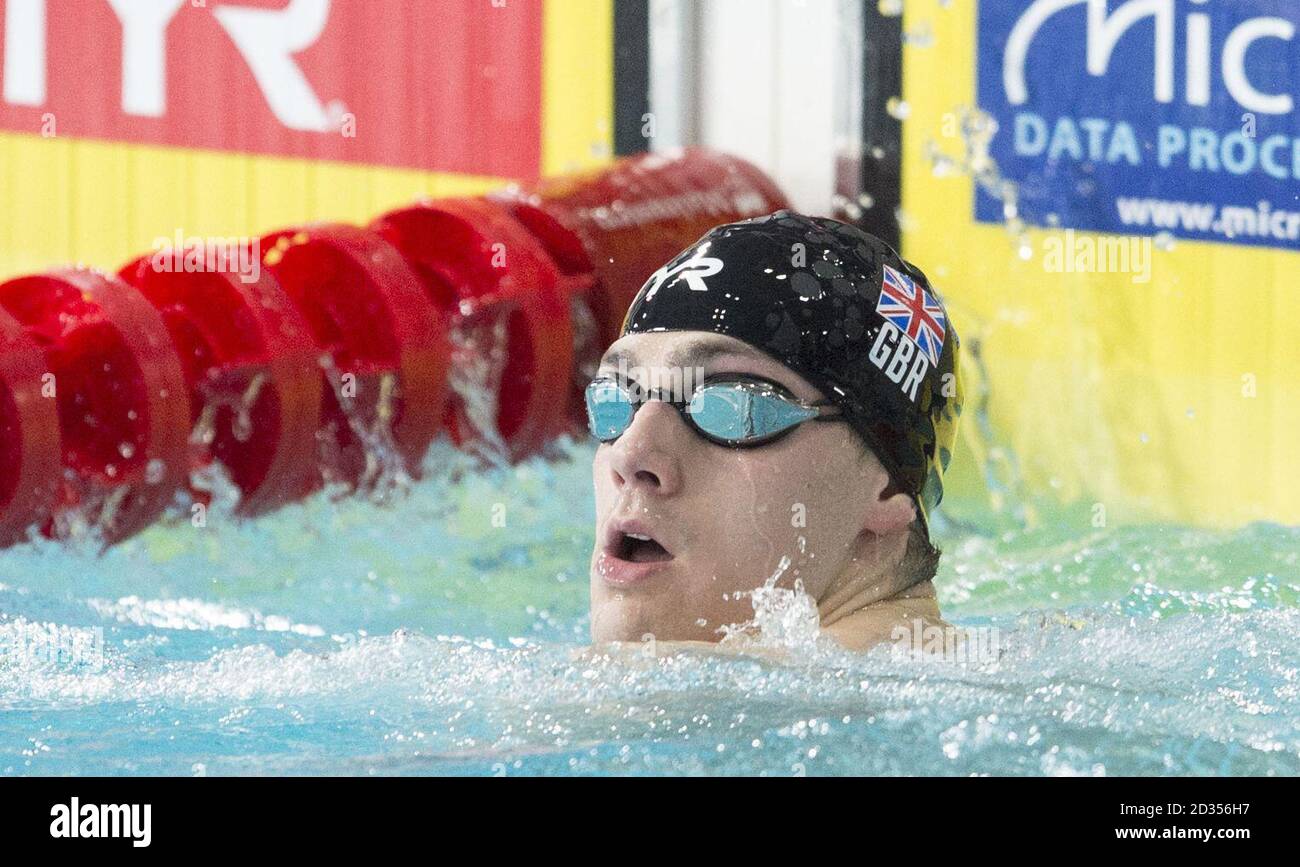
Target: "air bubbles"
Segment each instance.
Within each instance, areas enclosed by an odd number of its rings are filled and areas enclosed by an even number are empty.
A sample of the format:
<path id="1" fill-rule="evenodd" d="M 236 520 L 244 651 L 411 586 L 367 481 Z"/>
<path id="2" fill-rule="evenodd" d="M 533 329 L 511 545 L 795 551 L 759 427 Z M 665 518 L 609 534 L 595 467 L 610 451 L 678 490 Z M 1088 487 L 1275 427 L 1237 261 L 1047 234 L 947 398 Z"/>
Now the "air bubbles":
<path id="1" fill-rule="evenodd" d="M 832 196 L 831 201 L 832 209 L 843 214 L 851 221 L 857 221 L 862 217 L 863 213 L 862 209 L 854 201 L 843 195 L 837 193 Z M 767 269 L 767 273 L 771 273 L 771 269 Z"/>
<path id="2" fill-rule="evenodd" d="M 145 473 L 145 480 L 147 484 L 152 485 L 160 484 L 165 478 L 167 468 L 165 462 L 156 458 L 149 461 L 146 466 Z"/>
<path id="3" fill-rule="evenodd" d="M 895 96 L 888 99 L 886 105 L 886 110 L 889 115 L 894 118 L 901 121 L 906 120 L 910 115 L 911 111 L 911 107 L 909 103 L 899 97 Z"/>
<path id="4" fill-rule="evenodd" d="M 930 163 L 933 176 L 940 178 L 948 177 L 959 173 L 959 167 L 956 160 L 941 151 L 935 141 L 929 140 L 924 147 L 924 155 Z"/>
<path id="5" fill-rule="evenodd" d="M 251 438 L 253 428 L 250 414 L 247 412 L 237 412 L 234 417 L 231 424 L 231 432 L 232 436 L 237 442 L 244 443 L 248 442 Z"/>
<path id="6" fill-rule="evenodd" d="M 902 40 L 904 44 L 923 49 L 932 47 L 934 43 L 934 35 L 928 23 L 924 23 L 908 31 L 905 31 L 902 35 Z"/>

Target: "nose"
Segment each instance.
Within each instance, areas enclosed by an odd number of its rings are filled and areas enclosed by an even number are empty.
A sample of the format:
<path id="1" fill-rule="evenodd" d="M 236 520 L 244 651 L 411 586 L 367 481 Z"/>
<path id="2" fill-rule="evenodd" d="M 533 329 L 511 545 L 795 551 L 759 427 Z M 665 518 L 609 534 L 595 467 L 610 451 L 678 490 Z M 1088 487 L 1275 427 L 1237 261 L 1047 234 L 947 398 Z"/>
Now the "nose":
<path id="1" fill-rule="evenodd" d="M 683 476 L 680 459 L 683 449 L 689 447 L 689 442 L 683 442 L 683 437 L 689 438 L 689 432 L 673 407 L 660 401 L 652 400 L 643 405 L 637 412 L 633 422 L 620 438 L 610 446 L 610 471 L 616 488 L 622 490 L 630 486 L 642 488 L 644 492 L 661 496 L 670 496 L 680 490 Z"/>

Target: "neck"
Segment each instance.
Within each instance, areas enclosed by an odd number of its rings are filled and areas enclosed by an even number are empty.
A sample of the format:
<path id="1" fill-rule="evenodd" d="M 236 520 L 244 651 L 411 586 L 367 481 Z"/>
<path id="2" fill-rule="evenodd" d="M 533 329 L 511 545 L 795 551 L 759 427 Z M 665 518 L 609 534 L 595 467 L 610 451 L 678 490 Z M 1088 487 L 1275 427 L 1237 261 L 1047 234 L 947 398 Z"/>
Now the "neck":
<path id="1" fill-rule="evenodd" d="M 901 595 L 905 592 L 906 583 L 898 574 L 906 546 L 905 534 L 887 538 L 865 533 L 856 540 L 852 555 L 818 598 L 818 607 L 823 627 L 828 626 L 859 611 Z"/>
<path id="2" fill-rule="evenodd" d="M 830 635 L 853 649 L 865 648 L 888 639 L 895 627 L 918 618 L 932 623 L 942 623 L 932 582 L 928 580 L 910 586 L 898 570 L 905 547 L 905 539 L 892 540 L 888 545 L 877 538 L 870 541 L 846 566 L 817 601 L 822 628 Z"/>

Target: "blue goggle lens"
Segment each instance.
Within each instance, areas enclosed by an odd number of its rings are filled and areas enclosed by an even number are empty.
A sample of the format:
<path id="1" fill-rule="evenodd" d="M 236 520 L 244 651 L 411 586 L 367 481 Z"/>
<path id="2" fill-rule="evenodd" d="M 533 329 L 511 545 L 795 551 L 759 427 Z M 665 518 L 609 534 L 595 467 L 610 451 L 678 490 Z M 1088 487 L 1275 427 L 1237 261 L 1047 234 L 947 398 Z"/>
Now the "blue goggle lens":
<path id="1" fill-rule="evenodd" d="M 710 386 L 705 385 L 696 391 L 687 409 L 690 421 L 696 428 L 713 438 L 730 442 L 741 442 L 753 434 L 751 425 L 753 402 L 750 394 L 737 388 L 716 385 Z"/>
<path id="2" fill-rule="evenodd" d="M 604 380 L 595 380 L 586 389 L 586 403 L 590 430 L 597 439 L 604 443 L 618 438 L 631 424 L 635 409 L 626 390 L 616 382 Z"/>
<path id="3" fill-rule="evenodd" d="M 761 393 L 753 396 L 750 411 L 752 436 L 765 437 L 780 433 L 818 416 L 818 411 L 784 399 L 779 395 L 771 393 Z"/>

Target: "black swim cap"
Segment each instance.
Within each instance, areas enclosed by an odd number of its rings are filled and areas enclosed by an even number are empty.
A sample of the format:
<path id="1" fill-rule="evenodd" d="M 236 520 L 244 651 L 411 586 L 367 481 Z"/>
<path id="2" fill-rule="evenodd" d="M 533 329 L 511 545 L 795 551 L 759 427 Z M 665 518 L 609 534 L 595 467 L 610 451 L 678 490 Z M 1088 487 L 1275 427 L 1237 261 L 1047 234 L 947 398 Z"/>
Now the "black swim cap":
<path id="1" fill-rule="evenodd" d="M 903 259 L 884 242 L 846 223 L 781 211 L 771 215 L 716 227 L 654 274 L 634 299 L 624 321 L 622 334 L 673 331 L 705 331 L 731 336 L 763 351 L 805 378 L 838 406 L 890 474 L 895 488 L 914 497 L 928 529 L 928 514 L 942 498 L 942 479 L 951 457 L 963 401 L 958 362 L 959 340 L 943 305 L 921 271 Z"/>

